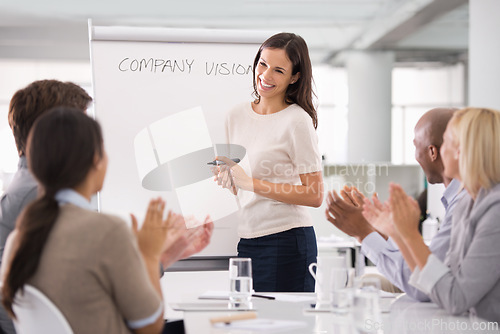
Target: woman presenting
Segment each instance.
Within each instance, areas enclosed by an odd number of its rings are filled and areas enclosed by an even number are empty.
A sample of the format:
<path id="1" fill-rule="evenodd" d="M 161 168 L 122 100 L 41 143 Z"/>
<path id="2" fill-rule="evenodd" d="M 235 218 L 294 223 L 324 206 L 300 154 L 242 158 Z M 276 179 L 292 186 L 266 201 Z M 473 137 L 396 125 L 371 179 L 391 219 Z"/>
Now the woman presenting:
<path id="1" fill-rule="evenodd" d="M 317 251 L 316 240 L 311 218 L 305 206 L 318 207 L 322 204 L 323 194 L 322 165 L 317 143 L 317 114 L 312 101 L 312 69 L 306 43 L 301 37 L 291 33 L 280 33 L 271 37 L 262 44 L 255 58 L 253 68 L 254 80 L 253 84 L 255 100 L 237 106 L 230 111 L 226 120 L 226 129 L 229 143 L 245 147 L 248 170 L 225 157 L 215 158 L 227 164 L 219 167 L 216 179 L 219 185 L 229 188 L 243 200 L 239 232 L 238 256 L 252 258 L 254 291 L 289 291 L 314 292 L 314 281 L 308 271 L 309 264 L 316 261 Z"/>

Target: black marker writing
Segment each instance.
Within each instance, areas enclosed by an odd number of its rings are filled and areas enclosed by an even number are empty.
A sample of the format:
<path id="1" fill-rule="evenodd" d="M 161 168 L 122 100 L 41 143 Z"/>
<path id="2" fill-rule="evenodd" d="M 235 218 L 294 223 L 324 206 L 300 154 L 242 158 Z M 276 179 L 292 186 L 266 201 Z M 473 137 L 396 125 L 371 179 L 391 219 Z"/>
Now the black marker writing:
<path id="1" fill-rule="evenodd" d="M 167 72 L 176 73 L 191 73 L 194 59 L 173 59 L 175 60 L 158 58 L 154 59 L 153 58 L 133 59 L 129 58 L 125 58 L 120 61 L 118 65 L 118 69 L 123 72 L 129 71 L 136 72 L 143 72 L 162 73 Z"/>
<path id="2" fill-rule="evenodd" d="M 245 66 L 245 65 L 233 63 L 227 63 L 225 62 L 221 63 L 217 63 L 211 62 L 213 63 L 205 62 L 205 70 L 207 75 L 225 75 L 223 76 L 232 75 L 246 75 L 252 71 L 252 66 L 250 65 Z"/>

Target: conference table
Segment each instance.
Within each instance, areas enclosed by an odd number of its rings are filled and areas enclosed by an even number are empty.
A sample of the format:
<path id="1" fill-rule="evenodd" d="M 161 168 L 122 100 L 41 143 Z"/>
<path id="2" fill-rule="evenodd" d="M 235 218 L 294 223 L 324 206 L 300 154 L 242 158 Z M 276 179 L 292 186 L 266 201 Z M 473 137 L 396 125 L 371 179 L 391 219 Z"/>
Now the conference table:
<path id="1" fill-rule="evenodd" d="M 219 300 L 207 300 L 193 299 L 181 304 L 174 304 L 174 308 L 185 305 L 196 310 L 185 310 L 181 313 L 183 318 L 186 334 L 200 334 L 207 333 L 214 334 L 233 333 L 248 334 L 259 333 L 320 334 L 336 333 L 340 334 L 349 333 L 475 333 L 500 333 L 497 322 L 489 322 L 466 315 L 454 316 L 448 314 L 434 303 L 422 303 L 416 302 L 404 294 L 397 295 L 380 299 L 381 311 L 376 318 L 357 319 L 352 310 L 339 314 L 329 311 L 318 311 L 311 307 L 315 300 L 315 293 L 298 293 L 290 294 L 270 293 L 265 295 L 277 297 L 273 300 L 252 297 L 251 305 L 252 311 L 214 310 L 228 302 Z M 250 312 L 256 313 L 257 319 L 234 321 L 228 324 L 223 323 L 211 324 L 210 319 L 227 316 L 246 315 Z M 203 303 L 208 307 L 203 309 Z"/>

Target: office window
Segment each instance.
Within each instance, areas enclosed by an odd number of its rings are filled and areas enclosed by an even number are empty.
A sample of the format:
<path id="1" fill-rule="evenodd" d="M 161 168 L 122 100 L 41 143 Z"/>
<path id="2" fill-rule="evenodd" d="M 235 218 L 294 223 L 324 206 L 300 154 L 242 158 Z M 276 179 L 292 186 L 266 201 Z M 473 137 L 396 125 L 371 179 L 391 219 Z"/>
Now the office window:
<path id="1" fill-rule="evenodd" d="M 6 60 L 0 60 L 0 104 L 0 195 L 5 190 L 17 168 L 18 157 L 14 139 L 7 119 L 9 103 L 12 96 L 17 90 L 26 86 L 30 83 L 36 80 L 47 79 L 55 79 L 63 81 L 71 81 L 81 86 L 91 94 L 91 71 L 89 62 L 61 61 Z"/>
<path id="2" fill-rule="evenodd" d="M 414 155 L 415 150 L 413 145 L 414 127 L 421 116 L 430 109 L 437 107 L 455 107 L 459 108 L 465 106 L 465 68 L 463 63 L 449 66 L 418 68 L 394 68 L 392 75 L 392 141 L 392 164 L 417 164 Z"/>
<path id="3" fill-rule="evenodd" d="M 463 64 L 428 67 L 397 67 L 393 69 L 392 78 L 392 137 L 391 141 L 392 163 L 397 164 L 417 164 L 414 158 L 413 129 L 419 118 L 428 110 L 435 107 L 462 107 L 465 103 L 465 69 Z M 320 152 L 324 156 L 326 164 L 334 164 L 345 163 L 347 159 L 347 133 L 348 125 L 347 121 L 348 105 L 348 82 L 347 71 L 343 68 L 339 68 L 326 65 L 317 65 L 312 68 L 316 87 L 319 125 L 318 130 Z"/>

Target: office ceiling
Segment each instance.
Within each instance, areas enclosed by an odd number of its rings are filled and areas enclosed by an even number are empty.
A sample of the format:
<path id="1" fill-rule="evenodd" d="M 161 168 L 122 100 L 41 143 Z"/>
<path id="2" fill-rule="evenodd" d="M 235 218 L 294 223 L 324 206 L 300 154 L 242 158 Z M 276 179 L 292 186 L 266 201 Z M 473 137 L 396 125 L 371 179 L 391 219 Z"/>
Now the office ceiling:
<path id="1" fill-rule="evenodd" d="M 290 31 L 302 35 L 308 43 L 313 61 L 317 63 L 325 62 L 334 63 L 340 59 L 339 54 L 344 50 L 362 49 L 381 50 L 396 50 L 397 60 L 401 62 L 422 61 L 436 61 L 453 62 L 464 57 L 468 46 L 468 0 L 462 0 L 182 0 L 178 1 L 162 0 L 88 0 L 84 1 L 58 0 L 0 0 L 0 58 L 59 59 L 89 59 L 87 22 L 90 17 L 95 25 L 123 25 L 235 29 L 254 29 L 270 31 Z"/>

